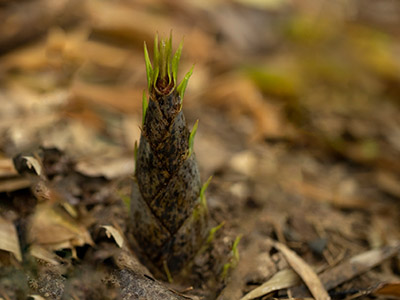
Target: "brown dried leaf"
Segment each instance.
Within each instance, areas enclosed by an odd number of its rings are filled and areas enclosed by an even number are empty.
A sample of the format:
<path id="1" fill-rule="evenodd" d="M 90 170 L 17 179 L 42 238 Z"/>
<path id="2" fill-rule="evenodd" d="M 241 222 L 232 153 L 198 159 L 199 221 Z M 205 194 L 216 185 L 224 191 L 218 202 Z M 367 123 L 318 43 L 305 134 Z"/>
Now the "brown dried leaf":
<path id="1" fill-rule="evenodd" d="M 20 248 L 19 241 L 16 229 L 13 223 L 5 219 L 0 216 L 0 249 L 9 252 L 13 254 L 18 261 L 22 261 L 22 256 Z"/>
<path id="2" fill-rule="evenodd" d="M 396 241 L 391 245 L 377 249 L 372 250 L 361 253 L 338 265 L 325 271 L 320 274 L 320 279 L 327 291 L 343 283 L 357 276 L 366 272 L 372 268 L 378 265 L 383 261 L 391 257 L 400 253 L 400 242 Z M 300 297 L 308 294 L 304 286 L 300 286 L 293 289 L 293 295 Z"/>
<path id="3" fill-rule="evenodd" d="M 111 156 L 96 157 L 91 160 L 83 160 L 78 162 L 76 166 L 76 170 L 85 175 L 94 177 L 99 176 L 103 176 L 108 179 L 114 179 L 122 176 L 126 176 L 131 174 L 134 169 L 134 161 L 131 155 L 124 156 L 110 155 Z"/>
<path id="4" fill-rule="evenodd" d="M 46 299 L 39 295 L 29 295 L 29 297 L 34 299 L 35 300 L 44 300 Z"/>
<path id="5" fill-rule="evenodd" d="M 68 214 L 56 205 L 53 205 L 45 202 L 37 205 L 36 210 L 30 221 L 29 226 L 30 230 L 28 234 L 29 239 L 32 243 L 43 246 L 49 250 L 56 250 L 64 248 L 69 248 L 73 249 L 76 246 L 82 246 L 85 244 L 93 245 L 93 242 L 88 231 Z"/>
<path id="6" fill-rule="evenodd" d="M 35 158 L 31 156 L 23 156 L 23 158 L 27 161 L 27 165 L 30 169 L 34 169 L 36 173 L 36 174 L 40 176 L 42 174 L 42 170 L 41 163 Z"/>
<path id="7" fill-rule="evenodd" d="M 0 192 L 10 192 L 29 187 L 31 183 L 29 179 L 25 178 L 15 177 L 17 178 L 12 178 L 0 181 Z"/>
<path id="8" fill-rule="evenodd" d="M 13 177 L 17 175 L 18 175 L 18 173 L 15 168 L 13 163 L 12 159 L 6 158 L 0 158 L 0 178 L 7 177 Z"/>
<path id="9" fill-rule="evenodd" d="M 134 101 L 134 99 L 141 99 L 142 95 L 142 91 L 138 89 L 134 89 L 130 87 L 116 86 L 109 87 L 102 85 L 95 85 L 86 83 L 79 81 L 75 81 L 71 88 L 71 92 L 74 97 L 80 99 L 87 101 L 91 101 L 97 104 L 101 104 L 126 113 L 136 113 L 140 111 L 141 101 Z"/>
<path id="10" fill-rule="evenodd" d="M 207 104 L 214 106 L 220 109 L 227 110 L 234 117 L 242 115 L 249 115 L 254 121 L 255 125 L 252 138 L 257 139 L 267 137 L 271 138 L 284 137 L 290 133 L 289 125 L 285 121 L 281 111 L 277 106 L 272 103 L 266 101 L 263 97 L 259 89 L 248 79 L 243 76 L 230 74 L 215 81 L 206 94 Z"/>
<path id="11" fill-rule="evenodd" d="M 391 283 L 384 283 L 377 288 L 373 293 L 374 295 L 379 296 L 391 297 L 400 298 L 400 282 L 393 282 Z"/>
<path id="12" fill-rule="evenodd" d="M 300 279 L 298 275 L 294 271 L 290 269 L 285 269 L 278 272 L 271 278 L 260 286 L 251 291 L 239 300 L 249 300 L 264 296 L 270 293 L 284 289 L 292 287 L 299 283 Z"/>
<path id="13" fill-rule="evenodd" d="M 283 244 L 278 242 L 274 242 L 274 247 L 278 249 L 284 256 L 289 264 L 296 272 L 300 276 L 307 286 L 314 298 L 318 300 L 327 300 L 331 299 L 318 276 L 306 262 L 301 258 L 293 251 Z"/>
<path id="14" fill-rule="evenodd" d="M 108 238 L 113 237 L 118 247 L 122 248 L 124 243 L 124 238 L 122 233 L 116 228 L 110 225 L 104 225 L 100 227 L 104 228 L 106 230 L 106 234 Z"/>
<path id="15" fill-rule="evenodd" d="M 296 194 L 300 194 L 315 201 L 325 203 L 329 203 L 336 207 L 340 208 L 357 209 L 366 209 L 371 205 L 369 200 L 356 197 L 352 197 L 338 194 L 337 192 L 331 191 L 325 188 L 322 188 L 314 184 L 305 181 L 299 182 L 295 182 L 291 181 L 293 182 L 287 184 L 286 186 L 289 191 L 291 190 L 295 191 Z"/>
<path id="16" fill-rule="evenodd" d="M 365 272 L 379 264 L 383 261 L 395 255 L 400 253 L 400 242 L 398 241 L 392 245 L 364 252 L 351 258 L 351 259 L 331 269 L 329 269 L 321 274 L 320 277 L 325 286 L 328 290 L 335 287 L 344 282 L 352 278 Z"/>
<path id="17" fill-rule="evenodd" d="M 41 246 L 34 244 L 29 248 L 30 255 L 38 259 L 40 259 L 54 265 L 59 265 L 59 263 L 57 259 L 57 257 L 53 252 L 49 251 L 45 248 Z"/>
<path id="18" fill-rule="evenodd" d="M 395 174 L 383 171 L 376 173 L 377 182 L 378 186 L 384 191 L 395 197 L 400 198 L 400 178 L 395 176 Z"/>

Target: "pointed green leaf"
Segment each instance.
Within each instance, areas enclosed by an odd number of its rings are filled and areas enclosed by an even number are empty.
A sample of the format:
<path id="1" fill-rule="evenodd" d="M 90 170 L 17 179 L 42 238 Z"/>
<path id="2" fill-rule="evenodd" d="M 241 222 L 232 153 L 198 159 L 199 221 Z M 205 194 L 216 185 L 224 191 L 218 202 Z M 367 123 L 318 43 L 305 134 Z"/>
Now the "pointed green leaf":
<path id="1" fill-rule="evenodd" d="M 183 41 L 181 41 L 177 50 L 176 51 L 172 60 L 172 72 L 174 83 L 175 86 L 177 83 L 177 79 L 178 67 L 180 60 L 181 55 L 183 47 Z"/>
<path id="2" fill-rule="evenodd" d="M 148 100 L 146 96 L 146 92 L 144 89 L 143 93 L 142 104 L 142 126 L 144 125 L 145 119 L 146 114 L 148 106 Z"/>
<path id="3" fill-rule="evenodd" d="M 184 94 L 190 77 L 191 77 L 192 73 L 193 73 L 194 65 L 193 65 L 191 69 L 189 71 L 185 76 L 182 81 L 177 88 L 177 90 L 181 99 L 181 103 L 182 103 Z"/>
<path id="4" fill-rule="evenodd" d="M 131 197 L 129 195 L 125 195 L 121 193 L 123 192 L 118 192 L 119 196 L 125 205 L 129 213 L 130 209 L 130 207 Z"/>
<path id="5" fill-rule="evenodd" d="M 161 79 L 164 79 L 167 75 L 167 59 L 168 61 L 167 54 L 167 44 L 166 40 L 162 39 L 161 39 L 160 43 L 160 47 L 159 51 L 160 51 L 159 63 L 160 71 L 160 75 Z"/>
<path id="6" fill-rule="evenodd" d="M 167 69 L 168 79 L 169 85 L 172 81 L 171 70 L 171 65 L 172 47 L 172 30 L 170 33 L 170 36 L 167 42 L 167 49 L 166 53 L 167 57 Z"/>
<path id="7" fill-rule="evenodd" d="M 197 120 L 193 127 L 191 132 L 190 133 L 188 144 L 189 144 L 189 148 L 188 157 L 190 157 L 193 152 L 194 143 L 194 139 L 197 131 L 198 125 L 198 121 L 200 120 Z"/>
<path id="8" fill-rule="evenodd" d="M 144 50 L 145 62 L 147 77 L 148 86 L 149 92 L 152 83 L 153 71 L 152 65 L 150 60 L 146 43 L 144 43 Z"/>
<path id="9" fill-rule="evenodd" d="M 168 266 L 167 261 L 164 260 L 163 262 L 163 266 L 164 268 L 165 274 L 167 277 L 167 279 L 169 283 L 173 283 L 173 279 L 169 269 Z"/>
<path id="10" fill-rule="evenodd" d="M 158 34 L 156 34 L 154 44 L 154 53 L 153 55 L 154 59 L 154 63 L 153 82 L 154 87 L 158 78 L 159 73 L 160 57 L 159 47 L 158 38 Z"/>
<path id="11" fill-rule="evenodd" d="M 233 257 L 236 263 L 239 261 L 239 256 L 238 245 L 242 237 L 242 235 L 238 235 L 240 236 L 237 236 L 234 242 L 232 247 L 232 251 Z"/>
<path id="12" fill-rule="evenodd" d="M 206 243 L 209 244 L 214 240 L 215 235 L 218 230 L 222 228 L 222 227 L 225 223 L 225 221 L 222 222 L 218 225 L 210 229 L 210 230 Z"/>
<path id="13" fill-rule="evenodd" d="M 209 185 L 212 179 L 212 176 L 210 176 L 206 182 L 205 182 L 201 188 L 200 193 L 200 200 L 202 204 L 206 207 L 207 207 L 206 197 L 205 196 L 205 192 Z"/>
<path id="14" fill-rule="evenodd" d="M 238 245 L 242 237 L 242 235 L 238 235 L 233 244 L 231 252 L 232 254 L 232 256 L 227 263 L 224 264 L 223 269 L 220 276 L 221 276 L 222 279 L 225 279 L 227 276 L 230 270 L 234 269 L 237 265 L 239 261 L 239 256 Z"/>

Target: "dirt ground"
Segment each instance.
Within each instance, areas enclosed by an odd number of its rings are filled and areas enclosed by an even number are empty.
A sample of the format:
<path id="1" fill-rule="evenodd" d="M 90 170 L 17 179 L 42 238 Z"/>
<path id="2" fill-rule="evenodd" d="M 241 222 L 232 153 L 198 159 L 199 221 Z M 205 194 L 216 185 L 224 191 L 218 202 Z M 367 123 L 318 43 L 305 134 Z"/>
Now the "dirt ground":
<path id="1" fill-rule="evenodd" d="M 129 1 L 27 0 L 17 2 L 2 0 L 0 8 L 0 299 L 208 299 L 400 299 L 400 3 L 391 0 L 325 1 L 266 0 L 194 1 L 150 0 Z M 206 195 L 210 216 L 210 239 L 181 274 L 170 276 L 163 270 L 154 270 L 146 262 L 133 238 L 129 215 L 131 179 L 134 169 L 134 147 L 140 136 L 142 93 L 146 87 L 143 42 L 151 47 L 155 34 L 167 37 L 172 29 L 175 49 L 184 38 L 180 78 L 194 65 L 194 72 L 187 89 L 183 105 L 189 128 L 200 119 L 194 146 L 203 182 L 212 176 Z"/>

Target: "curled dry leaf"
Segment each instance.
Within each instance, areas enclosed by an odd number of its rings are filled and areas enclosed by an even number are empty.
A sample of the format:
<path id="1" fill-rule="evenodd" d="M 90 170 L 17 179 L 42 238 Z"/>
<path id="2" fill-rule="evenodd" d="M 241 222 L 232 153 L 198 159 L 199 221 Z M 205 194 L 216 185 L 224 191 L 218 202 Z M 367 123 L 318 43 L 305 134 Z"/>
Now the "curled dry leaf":
<path id="1" fill-rule="evenodd" d="M 5 219 L 0 216 L 0 250 L 3 250 L 12 253 L 18 261 L 22 261 L 22 257 L 17 233 L 16 229 L 13 223 Z"/>
<path id="2" fill-rule="evenodd" d="M 326 300 L 331 299 L 324 287 L 316 273 L 312 269 L 308 264 L 293 251 L 283 244 L 278 242 L 274 242 L 274 247 L 280 251 L 284 256 L 288 263 L 302 279 L 307 286 L 314 298 L 318 300 Z"/>
<path id="3" fill-rule="evenodd" d="M 110 225 L 104 225 L 100 227 L 104 228 L 106 230 L 106 234 L 109 239 L 112 236 L 119 247 L 122 248 L 124 243 L 124 238 L 122 234 L 119 230 L 114 227 Z"/>
<path id="4" fill-rule="evenodd" d="M 40 259 L 54 265 L 59 265 L 59 263 L 55 254 L 52 252 L 41 246 L 34 244 L 29 248 L 30 255 L 38 259 Z"/>
<path id="5" fill-rule="evenodd" d="M 40 176 L 42 174 L 42 170 L 41 163 L 35 158 L 31 156 L 23 156 L 23 158 L 27 161 L 27 165 L 30 169 L 34 169 L 35 173 Z"/>
<path id="6" fill-rule="evenodd" d="M 271 278 L 260 286 L 251 291 L 239 300 L 249 300 L 261 297 L 273 292 L 292 287 L 299 283 L 300 279 L 298 275 L 294 271 L 290 269 L 285 269 L 278 272 Z"/>
<path id="7" fill-rule="evenodd" d="M 56 250 L 68 248 L 73 249 L 77 246 L 82 246 L 86 244 L 93 245 L 93 242 L 87 229 L 74 219 L 60 207 L 56 205 L 52 205 L 48 203 L 41 203 L 37 205 L 36 210 L 30 221 L 28 228 L 30 228 L 28 235 L 29 241 L 34 244 L 39 245 L 49 250 Z"/>
<path id="8" fill-rule="evenodd" d="M 379 296 L 398 298 L 400 298 L 400 282 L 394 282 L 390 283 L 384 283 L 380 285 L 379 286 L 373 293 L 374 295 Z"/>
<path id="9" fill-rule="evenodd" d="M 400 241 L 397 241 L 392 244 L 378 249 L 370 250 L 357 255 L 349 259 L 332 268 L 328 269 L 320 274 L 320 279 L 327 291 L 341 284 L 350 280 L 353 278 L 366 272 L 372 268 L 378 265 L 383 261 L 400 253 Z M 308 294 L 304 286 L 299 286 L 293 289 L 293 295 L 297 297 L 302 297 Z"/>

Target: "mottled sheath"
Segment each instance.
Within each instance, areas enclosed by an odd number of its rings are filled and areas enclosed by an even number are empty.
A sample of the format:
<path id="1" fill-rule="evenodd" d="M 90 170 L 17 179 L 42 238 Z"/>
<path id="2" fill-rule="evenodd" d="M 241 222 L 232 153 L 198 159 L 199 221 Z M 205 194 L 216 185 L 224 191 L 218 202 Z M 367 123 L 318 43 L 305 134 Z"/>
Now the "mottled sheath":
<path id="1" fill-rule="evenodd" d="M 131 204 L 131 213 L 134 237 L 146 256 L 153 262 L 156 267 L 167 272 L 176 273 L 194 256 L 202 244 L 207 233 L 207 219 L 208 213 L 204 193 L 207 183 L 202 187 L 196 158 L 193 152 L 193 139 L 197 127 L 197 123 L 190 134 L 182 110 L 182 100 L 185 89 L 192 70 L 186 75 L 181 84 L 177 85 L 176 77 L 182 44 L 173 56 L 171 52 L 171 39 L 158 41 L 156 36 L 154 51 L 153 67 L 150 62 L 145 44 L 145 57 L 148 81 L 149 100 L 144 93 L 143 106 L 143 121 L 140 142 L 136 156 L 136 167 L 133 184 Z"/>

